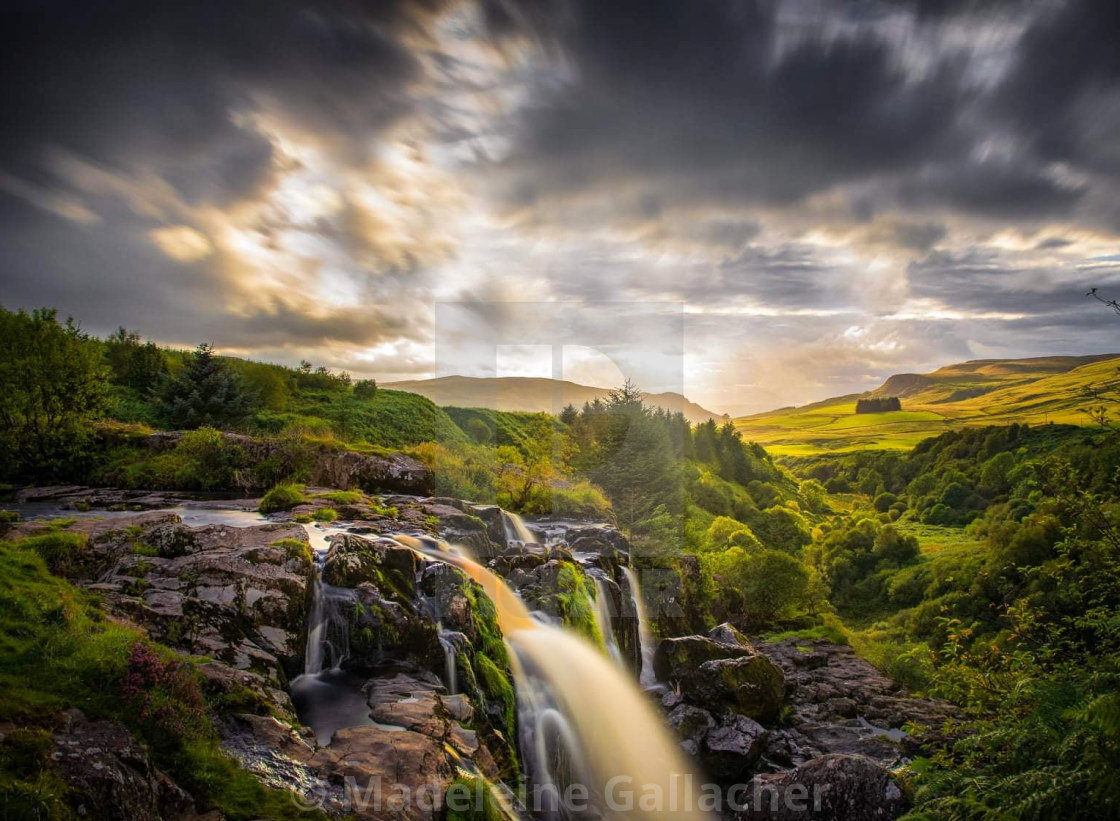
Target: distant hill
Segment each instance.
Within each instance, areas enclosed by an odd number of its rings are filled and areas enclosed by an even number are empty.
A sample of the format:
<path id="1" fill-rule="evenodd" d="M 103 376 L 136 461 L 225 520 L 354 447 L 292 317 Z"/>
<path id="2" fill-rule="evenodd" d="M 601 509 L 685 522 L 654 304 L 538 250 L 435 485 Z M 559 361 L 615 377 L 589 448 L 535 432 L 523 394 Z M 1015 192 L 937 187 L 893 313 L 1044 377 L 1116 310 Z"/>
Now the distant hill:
<path id="1" fill-rule="evenodd" d="M 586 402 L 609 395 L 610 389 L 588 386 L 568 381 L 543 378 L 519 377 L 488 378 L 457 376 L 449 376 L 432 379 L 403 381 L 381 384 L 384 388 L 421 394 L 440 406 L 473 407 L 501 410 L 555 413 L 568 403 L 580 408 Z M 672 412 L 681 411 L 690 422 L 699 423 L 712 419 L 721 420 L 722 415 L 706 409 L 675 392 L 646 394 L 646 404 L 661 407 Z"/>
<path id="2" fill-rule="evenodd" d="M 1120 381 L 1120 353 L 1088 356 L 1059 356 L 1019 359 L 977 360 L 946 366 L 927 374 L 897 374 L 888 378 L 879 388 L 865 393 L 836 397 L 801 407 L 778 410 L 736 418 L 734 423 L 747 439 L 758 442 L 777 455 L 800 455 L 868 449 L 908 449 L 923 439 L 956 427 L 1024 422 L 1034 425 L 1049 423 L 1084 424 L 1088 420 L 1083 410 L 1091 404 L 1084 396 L 1086 388 Z M 903 408 L 898 412 L 854 414 L 858 399 L 899 396 Z"/>

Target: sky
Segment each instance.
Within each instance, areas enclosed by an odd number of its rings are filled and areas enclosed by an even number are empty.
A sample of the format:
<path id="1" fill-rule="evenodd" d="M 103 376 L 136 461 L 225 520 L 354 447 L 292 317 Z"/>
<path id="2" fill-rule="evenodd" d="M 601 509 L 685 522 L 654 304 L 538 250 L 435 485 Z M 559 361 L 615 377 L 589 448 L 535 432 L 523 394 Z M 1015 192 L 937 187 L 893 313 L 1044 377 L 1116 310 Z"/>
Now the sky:
<path id="1" fill-rule="evenodd" d="M 384 382 L 461 372 L 471 375 L 561 375 L 588 384 L 615 384 L 628 374 L 626 363 L 599 342 L 632 338 L 669 374 L 642 387 L 666 389 L 676 380 L 690 398 L 718 412 L 747 413 L 870 389 L 894 372 L 924 371 L 966 359 L 1120 351 L 1117 317 L 1085 296 L 1091 286 L 1120 297 L 1120 4 L 1113 0 L 1079 2 L 627 0 L 200 0 L 188 3 L 8 1 L 0 14 L 0 303 L 9 308 L 56 307 L 99 336 L 123 325 L 167 345 L 213 342 L 221 352 L 292 364 L 302 359 Z M 456 343 L 489 334 L 499 343 L 496 356 L 449 356 L 474 347 Z M 562 368 L 541 331 L 564 324 Z M 672 316 L 663 335 L 645 319 Z"/>

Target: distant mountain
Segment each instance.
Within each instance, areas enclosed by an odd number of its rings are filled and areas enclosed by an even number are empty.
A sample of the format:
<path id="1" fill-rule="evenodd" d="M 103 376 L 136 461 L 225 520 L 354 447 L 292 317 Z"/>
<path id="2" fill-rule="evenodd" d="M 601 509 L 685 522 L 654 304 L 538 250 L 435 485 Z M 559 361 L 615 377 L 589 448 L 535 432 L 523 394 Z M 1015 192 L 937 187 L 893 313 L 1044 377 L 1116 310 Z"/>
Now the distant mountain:
<path id="1" fill-rule="evenodd" d="M 1059 423 L 1086 424 L 1085 409 L 1092 403 L 1085 398 L 1086 388 L 1120 381 L 1120 353 L 1086 356 L 1061 356 L 1015 359 L 975 360 L 943 367 L 928 374 L 894 374 L 873 391 L 832 398 L 801 407 L 778 410 L 736 418 L 735 424 L 745 437 L 780 455 L 804 455 L 865 449 L 905 449 L 928 437 L 956 427 L 1023 422 L 1031 424 Z M 855 414 L 855 404 L 859 398 L 899 396 L 903 409 L 887 413 Z"/>
<path id="2" fill-rule="evenodd" d="M 556 413 L 568 403 L 580 408 L 584 403 L 605 398 L 611 389 L 588 386 L 568 381 L 543 378 L 517 377 L 487 378 L 455 376 L 431 379 L 402 381 L 382 384 L 383 388 L 415 393 L 425 396 L 439 406 L 476 407 L 501 410 Z M 722 420 L 724 415 L 707 410 L 675 391 L 645 395 L 645 403 L 674 412 L 681 411 L 690 422 L 699 423 L 711 419 Z"/>

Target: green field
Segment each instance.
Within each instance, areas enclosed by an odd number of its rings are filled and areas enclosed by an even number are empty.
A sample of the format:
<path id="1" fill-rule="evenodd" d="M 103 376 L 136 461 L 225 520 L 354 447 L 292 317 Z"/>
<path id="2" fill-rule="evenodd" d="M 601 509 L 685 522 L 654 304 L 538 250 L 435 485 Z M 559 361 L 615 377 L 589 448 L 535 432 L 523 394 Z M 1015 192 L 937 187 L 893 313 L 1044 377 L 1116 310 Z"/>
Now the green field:
<path id="1" fill-rule="evenodd" d="M 735 426 L 747 439 L 760 443 L 775 455 L 798 456 L 871 449 L 908 450 L 922 440 L 959 426 L 981 426 L 1016 422 L 1038 425 L 1050 423 L 1085 424 L 1090 420 L 1085 411 L 1095 403 L 1087 394 L 1088 389 L 1116 384 L 1120 378 L 1120 354 L 1087 357 L 1051 357 L 1017 360 L 980 360 L 948 366 L 928 374 L 901 374 L 890 377 L 880 388 L 867 394 L 839 397 L 796 408 L 788 408 L 734 419 Z M 855 414 L 855 401 L 862 396 L 900 396 L 903 408 L 900 412 Z"/>

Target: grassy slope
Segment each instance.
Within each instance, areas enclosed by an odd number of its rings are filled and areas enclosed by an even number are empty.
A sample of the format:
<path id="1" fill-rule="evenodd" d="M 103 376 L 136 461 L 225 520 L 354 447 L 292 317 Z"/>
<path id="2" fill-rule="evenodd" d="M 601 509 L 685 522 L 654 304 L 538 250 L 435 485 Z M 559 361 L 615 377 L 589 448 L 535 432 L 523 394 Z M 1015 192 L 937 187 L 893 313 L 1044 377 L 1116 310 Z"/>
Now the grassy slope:
<path id="1" fill-rule="evenodd" d="M 515 377 L 485 378 L 450 376 L 433 379 L 415 380 L 387 383 L 383 387 L 388 389 L 412 392 L 426 396 L 438 405 L 555 414 L 569 403 L 578 408 L 596 398 L 603 399 L 610 393 L 609 389 L 587 386 L 568 381 L 556 381 L 545 378 Z M 698 423 L 710 418 L 721 419 L 720 414 L 706 409 L 675 392 L 647 394 L 645 398 L 647 405 L 663 407 L 671 411 L 682 411 L 691 422 Z M 559 386 L 559 397 L 555 392 Z"/>
<path id="2" fill-rule="evenodd" d="M 856 415 L 853 410 L 859 395 L 839 397 L 797 408 L 787 408 L 735 419 L 736 427 L 750 440 L 759 442 L 774 454 L 792 456 L 866 449 L 909 449 L 923 439 L 960 426 L 1002 424 L 1014 422 L 1085 424 L 1084 409 L 1092 403 L 1083 396 L 1086 388 L 1110 383 L 1117 380 L 1120 356 L 1106 357 L 1053 357 L 1019 360 L 984 360 L 949 366 L 927 375 L 896 375 L 871 395 L 901 395 L 903 411 Z"/>

